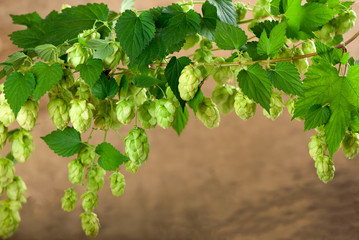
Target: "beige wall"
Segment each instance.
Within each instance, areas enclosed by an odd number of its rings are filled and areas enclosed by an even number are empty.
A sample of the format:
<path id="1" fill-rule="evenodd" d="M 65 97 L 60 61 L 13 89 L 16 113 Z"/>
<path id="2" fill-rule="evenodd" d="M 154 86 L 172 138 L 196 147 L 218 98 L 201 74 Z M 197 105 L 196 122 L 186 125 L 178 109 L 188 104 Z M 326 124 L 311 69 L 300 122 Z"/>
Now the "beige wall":
<path id="1" fill-rule="evenodd" d="M 100 193 L 100 203 L 96 211 L 99 215 L 102 226 L 98 239 L 124 239 L 128 240 L 161 239 L 201 239 L 205 240 L 234 239 L 248 240 L 259 239 L 359 239 L 359 187 L 359 159 L 346 160 L 341 151 L 335 155 L 336 173 L 335 180 L 325 185 L 319 181 L 315 173 L 314 162 L 309 156 L 307 146 L 309 138 L 314 132 L 303 132 L 303 122 L 291 121 L 287 111 L 275 123 L 265 118 L 259 108 L 255 117 L 247 122 L 241 120 L 233 113 L 227 116 L 222 116 L 220 128 L 207 130 L 191 113 L 190 122 L 181 137 L 177 137 L 174 131 L 157 128 L 148 132 L 151 147 L 149 161 L 135 174 L 125 173 L 127 182 L 125 194 L 118 198 L 111 195 L 108 182 Z M 81 229 L 79 216 L 81 207 L 80 201 L 74 213 L 66 213 L 61 210 L 60 200 L 64 189 L 70 186 L 67 177 L 67 164 L 71 159 L 60 158 L 50 151 L 39 137 L 47 134 L 54 129 L 48 118 L 45 104 L 43 102 L 37 126 L 33 129 L 36 140 L 36 149 L 30 160 L 25 164 L 18 164 L 15 171 L 26 181 L 28 188 L 28 202 L 21 211 L 22 221 L 18 230 L 13 239 L 85 239 Z M 68 3 L 73 5 L 99 1 L 0 0 L 0 62 L 16 50 L 7 35 L 20 27 L 11 25 L 9 14 L 23 14 L 37 10 L 43 17 L 54 8 L 59 9 L 62 3 Z M 159 5 L 167 5 L 174 1 L 137 1 L 136 8 L 143 9 Z M 123 151 L 123 144 L 119 136 L 111 133 L 109 138 L 114 145 Z M 119 10 L 121 1 L 105 1 L 112 10 Z M 358 57 L 358 40 L 350 45 L 349 49 Z M 206 83 L 204 92 L 209 93 L 214 83 Z M 94 142 L 100 142 L 103 134 L 97 134 Z M 120 131 L 126 136 L 128 127 Z"/>

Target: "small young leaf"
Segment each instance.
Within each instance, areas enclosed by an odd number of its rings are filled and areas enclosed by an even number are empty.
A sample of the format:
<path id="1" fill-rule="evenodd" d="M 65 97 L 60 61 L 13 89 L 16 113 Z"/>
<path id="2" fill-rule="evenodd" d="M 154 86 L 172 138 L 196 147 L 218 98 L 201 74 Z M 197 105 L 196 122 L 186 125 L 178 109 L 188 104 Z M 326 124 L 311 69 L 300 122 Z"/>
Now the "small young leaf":
<path id="1" fill-rule="evenodd" d="M 188 122 L 189 117 L 189 113 L 187 108 L 178 107 L 176 113 L 175 119 L 172 125 L 173 129 L 177 132 L 178 136 L 179 136 L 187 124 Z"/>
<path id="2" fill-rule="evenodd" d="M 263 31 L 260 38 L 258 45 L 258 53 L 259 55 L 263 55 L 265 54 L 269 56 L 270 57 L 274 57 L 278 52 L 284 44 L 286 32 L 286 22 L 282 22 L 278 24 L 271 30 L 269 38 L 267 37 L 267 33 L 264 29 Z"/>
<path id="3" fill-rule="evenodd" d="M 109 171 L 113 171 L 117 169 L 121 164 L 129 160 L 129 158 L 121 154 L 114 146 L 109 143 L 105 142 L 103 142 L 96 147 L 96 153 L 100 155 L 100 157 L 98 161 L 98 164 L 105 170 Z"/>
<path id="4" fill-rule="evenodd" d="M 240 71 L 237 77 L 238 83 L 244 94 L 248 96 L 248 97 L 261 105 L 265 109 L 269 112 L 269 108 L 271 93 L 271 83 L 265 70 L 257 63 L 252 65 L 246 70 Z"/>
<path id="5" fill-rule="evenodd" d="M 8 76 L 4 85 L 4 89 L 5 97 L 10 106 L 14 113 L 15 117 L 16 117 L 21 108 L 27 100 L 28 98 L 32 93 L 35 87 L 35 78 L 33 74 L 28 72 L 25 73 L 25 77 L 22 73 L 18 72 L 13 72 L 12 74 Z"/>
<path id="6" fill-rule="evenodd" d="M 203 93 L 200 88 L 194 97 L 194 98 L 187 102 L 188 106 L 193 110 L 195 115 L 196 115 L 198 109 L 198 105 L 202 102 L 204 97 Z"/>
<path id="7" fill-rule="evenodd" d="M 292 63 L 288 62 L 280 62 L 276 64 L 275 69 L 271 70 L 269 70 L 268 74 L 275 87 L 280 90 L 282 90 L 286 93 L 300 96 L 304 96 L 303 85 L 300 79 L 300 76 L 297 69 Z"/>
<path id="8" fill-rule="evenodd" d="M 135 86 L 143 88 L 148 88 L 156 85 L 162 83 L 159 79 L 148 76 L 142 75 L 138 75 L 134 77 L 133 77 L 132 81 Z"/>
<path id="9" fill-rule="evenodd" d="M 65 157 L 69 157 L 77 153 L 80 149 L 82 145 L 81 141 L 81 137 L 80 133 L 76 131 L 73 127 L 68 127 L 63 130 L 56 130 L 44 137 L 41 137 L 46 143 L 57 155 Z"/>
<path id="10" fill-rule="evenodd" d="M 56 52 L 57 50 L 56 46 L 55 46 L 51 44 L 42 44 L 44 45 L 40 45 L 35 48 L 35 51 L 38 56 L 45 61 L 51 61 L 55 60 L 56 56 Z"/>
<path id="11" fill-rule="evenodd" d="M 119 90 L 119 86 L 117 84 L 116 80 L 113 78 L 108 79 L 106 75 L 102 73 L 99 79 L 94 85 L 92 89 L 92 94 L 97 98 L 103 100 L 107 97 L 112 98 L 116 95 Z"/>
<path id="12" fill-rule="evenodd" d="M 215 31 L 215 41 L 218 47 L 225 50 L 231 50 L 235 49 L 239 50 L 247 41 L 247 37 L 244 31 L 238 27 L 233 26 L 229 24 L 218 21 L 217 23 L 217 27 Z"/>
<path id="13" fill-rule="evenodd" d="M 327 123 L 330 117 L 330 110 L 328 106 L 324 107 L 323 107 L 319 104 L 315 104 L 307 112 L 304 124 L 304 131 L 309 130 Z"/>
<path id="14" fill-rule="evenodd" d="M 209 3 L 217 8 L 217 14 L 220 21 L 234 26 L 237 26 L 237 15 L 236 10 L 232 1 L 233 0 L 208 0 Z"/>
<path id="15" fill-rule="evenodd" d="M 183 109 L 185 105 L 185 101 L 182 100 L 179 93 L 178 86 L 179 82 L 179 78 L 184 67 L 190 64 L 192 60 L 187 57 L 181 57 L 177 59 L 176 57 L 172 57 L 165 70 L 165 75 L 169 85 L 175 96 L 176 96 L 180 103 Z"/>
<path id="16" fill-rule="evenodd" d="M 102 72 L 103 66 L 103 62 L 99 59 L 89 59 L 86 64 L 81 64 L 76 67 L 76 71 L 80 71 L 80 75 L 83 80 L 92 88 L 93 86 L 99 78 Z"/>
<path id="17" fill-rule="evenodd" d="M 88 46 L 95 50 L 95 52 L 93 58 L 103 59 L 111 55 L 114 51 L 113 47 L 110 45 L 110 41 L 101 39 L 92 39 L 85 42 L 89 45 Z"/>
<path id="18" fill-rule="evenodd" d="M 62 77 L 63 73 L 62 67 L 59 63 L 55 63 L 50 66 L 42 62 L 38 62 L 32 67 L 32 71 L 36 77 L 37 82 L 35 90 L 34 90 L 33 94 L 35 101 L 37 101 L 48 91 L 60 81 Z"/>

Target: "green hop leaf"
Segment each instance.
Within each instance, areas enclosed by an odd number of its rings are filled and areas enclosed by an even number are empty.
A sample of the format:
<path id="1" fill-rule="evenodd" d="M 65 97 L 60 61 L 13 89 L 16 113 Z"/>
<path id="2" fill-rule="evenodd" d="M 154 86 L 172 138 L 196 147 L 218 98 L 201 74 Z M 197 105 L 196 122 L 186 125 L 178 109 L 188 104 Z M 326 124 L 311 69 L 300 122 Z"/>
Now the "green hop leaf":
<path id="1" fill-rule="evenodd" d="M 96 153 L 101 156 L 100 157 L 98 161 L 98 164 L 105 170 L 109 171 L 113 171 L 117 169 L 121 164 L 129 160 L 129 158 L 121 154 L 114 146 L 109 143 L 105 142 L 103 142 L 96 147 Z"/>

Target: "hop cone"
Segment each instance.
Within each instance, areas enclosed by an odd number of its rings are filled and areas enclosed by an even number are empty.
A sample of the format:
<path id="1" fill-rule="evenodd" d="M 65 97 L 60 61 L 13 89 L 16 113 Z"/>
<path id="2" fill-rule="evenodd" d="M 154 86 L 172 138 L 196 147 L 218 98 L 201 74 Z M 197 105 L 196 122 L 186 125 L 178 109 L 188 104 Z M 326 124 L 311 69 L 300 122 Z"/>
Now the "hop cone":
<path id="1" fill-rule="evenodd" d="M 69 114 L 69 106 L 66 101 L 65 101 L 61 98 L 55 97 L 51 97 L 47 107 L 50 117 L 55 127 L 61 130 L 65 129 L 70 119 Z"/>
<path id="2" fill-rule="evenodd" d="M 123 194 L 125 187 L 125 180 L 124 175 L 123 175 L 119 172 L 114 172 L 110 177 L 110 182 L 111 180 L 110 186 L 112 193 L 115 196 L 119 196 Z"/>
<path id="3" fill-rule="evenodd" d="M 62 87 L 62 88 L 67 90 L 71 88 L 74 84 L 74 75 L 71 69 L 65 68 L 67 69 L 63 69 L 63 74 L 62 78 L 59 83 L 58 86 Z"/>
<path id="4" fill-rule="evenodd" d="M 81 221 L 83 230 L 87 236 L 92 237 L 96 237 L 99 231 L 100 224 L 97 215 L 93 212 L 85 212 L 80 215 L 81 217 Z"/>
<path id="5" fill-rule="evenodd" d="M 263 110 L 263 114 L 268 118 L 272 120 L 276 120 L 282 113 L 283 112 L 283 108 L 285 105 L 282 99 L 281 94 L 282 93 L 278 92 L 272 91 L 270 102 L 270 113 L 268 113 L 264 108 Z"/>
<path id="6" fill-rule="evenodd" d="M 7 198 L 11 200 L 23 202 L 25 203 L 26 202 L 26 198 L 24 196 L 25 191 L 26 193 L 27 188 L 23 180 L 19 176 L 15 176 L 13 180 L 10 184 L 8 184 L 6 188 Z"/>
<path id="7" fill-rule="evenodd" d="M 123 125 L 118 121 L 116 112 L 115 107 L 116 106 L 114 101 L 106 101 L 108 100 L 103 101 L 98 99 L 93 98 L 92 100 L 93 100 L 95 107 L 95 120 L 94 124 L 99 128 L 103 130 L 110 128 L 116 130 L 118 129 Z"/>
<path id="8" fill-rule="evenodd" d="M 198 105 L 198 109 L 197 114 L 198 119 L 202 121 L 204 125 L 208 128 L 214 128 L 219 126 L 220 119 L 219 112 L 215 104 L 212 100 L 211 98 L 205 97 L 204 97 L 203 101 Z"/>
<path id="9" fill-rule="evenodd" d="M 80 161 L 79 159 L 75 159 L 68 164 L 68 177 L 70 182 L 75 185 L 78 184 L 80 184 L 83 178 L 84 174 L 84 167 Z"/>
<path id="10" fill-rule="evenodd" d="M 86 42 L 93 39 L 100 39 L 101 36 L 100 33 L 99 33 L 93 29 L 89 29 L 91 30 L 85 30 L 81 33 L 78 36 L 78 37 L 83 39 Z"/>
<path id="11" fill-rule="evenodd" d="M 87 145 L 83 144 L 78 153 L 78 158 L 80 162 L 83 166 L 87 166 L 91 164 L 95 159 L 96 157 L 95 146 L 91 145 Z"/>
<path id="12" fill-rule="evenodd" d="M 245 16 L 247 12 L 247 7 L 244 3 L 240 2 L 234 2 L 235 8 L 236 8 L 237 18 L 237 23 L 238 23 L 245 18 Z"/>
<path id="13" fill-rule="evenodd" d="M 169 87 L 166 88 L 166 93 L 167 99 L 172 101 L 175 107 L 178 108 L 180 105 L 180 103 L 177 98 L 174 94 L 171 88 Z"/>
<path id="14" fill-rule="evenodd" d="M 165 99 L 161 99 L 156 101 L 156 106 L 155 113 L 157 121 L 157 124 L 161 127 L 165 129 L 172 125 L 173 122 L 175 118 L 176 108 L 174 104 L 171 100 Z"/>
<path id="15" fill-rule="evenodd" d="M 9 127 L 15 120 L 15 117 L 13 112 L 9 104 L 8 105 L 6 98 L 5 100 L 5 96 L 2 92 L 2 94 L 0 94 L 0 122 L 2 122 L 5 127 Z"/>
<path id="16" fill-rule="evenodd" d="M 301 58 L 303 59 L 297 59 L 293 61 L 293 62 L 295 66 L 298 70 L 301 75 L 302 73 L 302 75 L 306 73 L 309 66 L 308 60 L 305 58 Z M 304 53 L 301 48 L 296 48 L 294 51 L 294 56 L 299 56 L 304 55 Z"/>
<path id="17" fill-rule="evenodd" d="M 310 40 L 306 40 L 302 42 L 302 49 L 304 54 L 310 54 L 316 52 L 316 48 L 314 43 L 312 43 L 314 42 Z"/>
<path id="18" fill-rule="evenodd" d="M 335 18 L 332 24 L 335 27 L 337 35 L 338 34 L 343 34 L 347 32 L 354 27 L 356 19 L 356 13 L 352 10 L 346 10 L 348 11 L 340 12 L 337 18 Z"/>
<path id="19" fill-rule="evenodd" d="M 94 192 L 86 192 L 81 196 L 82 200 L 82 206 L 84 210 L 84 211 L 89 212 L 93 211 L 96 207 L 98 204 L 98 195 Z"/>
<path id="20" fill-rule="evenodd" d="M 125 139 L 125 150 L 126 154 L 135 165 L 140 166 L 147 160 L 149 152 L 149 145 L 146 133 L 142 128 L 137 128 L 129 131 L 128 135 Z"/>
<path id="21" fill-rule="evenodd" d="M 86 101 L 86 100 L 73 99 L 70 104 L 71 104 L 69 115 L 74 128 L 81 133 L 82 133 L 86 132 L 91 125 L 92 120 L 93 116 L 93 112 L 94 106 Z"/>
<path id="22" fill-rule="evenodd" d="M 14 169 L 14 164 L 11 160 L 4 158 L 0 158 L 0 185 L 1 187 L 5 187 L 13 181 L 14 177 L 15 167 Z"/>
<path id="23" fill-rule="evenodd" d="M 218 85 L 222 85 L 233 79 L 233 73 L 230 67 L 229 67 L 218 65 L 218 67 L 215 67 L 213 75 L 212 75 L 214 80 L 215 80 Z M 218 58 L 217 57 L 216 62 L 220 63 L 224 63 L 226 59 L 222 58 Z"/>
<path id="24" fill-rule="evenodd" d="M 0 122 L 0 148 L 1 150 L 4 146 L 6 142 L 8 134 L 8 130 L 6 126 L 5 128 L 5 125 Z"/>
<path id="25" fill-rule="evenodd" d="M 134 117 L 135 115 L 135 107 L 134 103 L 131 99 L 127 98 L 128 99 L 123 99 L 117 102 L 116 111 L 117 118 L 121 123 L 126 125 L 130 123 Z"/>
<path id="26" fill-rule="evenodd" d="M 79 43 L 75 43 L 72 47 L 67 50 L 67 53 L 69 53 L 68 60 L 68 62 L 72 64 L 75 67 L 77 67 L 77 65 L 86 63 L 91 54 L 91 52 L 87 48 L 83 46 Z"/>
<path id="27" fill-rule="evenodd" d="M 198 34 L 192 34 L 194 35 L 190 35 L 186 37 L 184 45 L 182 48 L 185 50 L 188 50 L 196 45 L 200 42 L 201 38 L 202 37 Z"/>
<path id="28" fill-rule="evenodd" d="M 297 103 L 298 98 L 293 98 L 289 100 L 288 100 L 285 105 L 287 107 L 288 113 L 292 116 L 294 116 L 296 101 Z M 300 120 L 298 121 L 304 120 L 304 117 L 296 117 L 295 119 Z"/>
<path id="29" fill-rule="evenodd" d="M 178 88 L 180 95 L 183 100 L 188 101 L 192 99 L 195 95 L 198 89 L 198 88 L 200 81 L 201 72 L 197 69 L 190 65 L 188 65 L 182 70 L 181 75 L 179 78 L 179 83 Z"/>
<path id="30" fill-rule="evenodd" d="M 16 231 L 18 227 L 20 220 L 20 216 L 18 211 L 21 209 L 21 203 L 17 201 L 8 201 L 2 200 L 4 201 L 0 201 L 0 237 L 4 239 L 10 238 Z"/>
<path id="31" fill-rule="evenodd" d="M 140 123 L 143 127 L 143 128 L 148 129 L 154 128 L 156 126 L 157 122 L 155 111 L 156 111 L 156 104 L 154 101 L 150 100 L 149 100 L 140 105 L 137 112 L 137 117 Z"/>
<path id="32" fill-rule="evenodd" d="M 212 93 L 212 98 L 213 102 L 217 104 L 219 111 L 224 114 L 227 114 L 234 110 L 234 106 L 235 96 L 237 92 L 237 90 L 233 87 L 226 85 L 221 86 L 217 85 L 214 89 Z"/>
<path id="33" fill-rule="evenodd" d="M 29 131 L 32 130 L 35 125 L 37 118 L 39 107 L 38 109 L 38 104 L 37 104 L 32 100 L 28 100 L 21 108 L 17 116 L 17 121 L 21 127 Z"/>
<path id="34" fill-rule="evenodd" d="M 74 210 L 76 203 L 78 199 L 77 192 L 72 188 L 70 188 L 65 190 L 65 193 L 61 200 L 62 202 L 62 209 L 65 211 L 70 212 Z"/>
<path id="35" fill-rule="evenodd" d="M 121 98 L 129 98 L 134 101 L 135 106 L 139 106 L 144 103 L 147 99 L 146 93 L 145 89 L 141 88 L 139 88 L 131 84 L 130 84 L 126 93 L 126 94 L 122 91 L 124 91 L 123 87 L 120 94 Z"/>
<path id="36" fill-rule="evenodd" d="M 27 161 L 34 149 L 33 137 L 32 134 L 24 129 L 21 129 L 21 130 L 14 132 L 10 139 L 11 143 L 12 141 L 11 148 L 11 152 L 14 158 L 18 161 L 23 163 Z"/>
<path id="37" fill-rule="evenodd" d="M 81 100 L 88 100 L 91 96 L 91 91 L 89 85 L 79 78 L 79 79 L 76 80 L 74 85 L 72 89 L 73 92 L 74 90 L 74 96 L 78 97 Z"/>
<path id="38" fill-rule="evenodd" d="M 104 59 L 103 58 L 104 68 L 107 69 L 114 69 L 119 63 L 123 57 L 123 53 L 124 54 L 120 45 L 119 42 L 116 42 L 114 41 L 110 43 L 110 47 L 111 45 L 113 49 L 113 53 L 109 56 Z"/>
<path id="39" fill-rule="evenodd" d="M 326 183 L 332 180 L 334 176 L 335 168 L 333 162 L 333 160 L 328 156 L 326 155 L 325 155 L 318 157 L 315 161 L 315 166 L 317 170 L 317 174 L 320 180 Z"/>
<path id="40" fill-rule="evenodd" d="M 106 171 L 103 169 L 97 166 L 93 167 L 91 167 L 88 171 L 86 175 L 87 183 L 88 187 L 88 191 L 95 192 L 99 191 L 103 187 L 104 183 L 104 176 L 106 175 Z"/>
<path id="41" fill-rule="evenodd" d="M 250 99 L 240 91 L 235 95 L 235 97 L 234 106 L 236 114 L 242 119 L 245 120 L 247 120 L 254 116 L 256 111 L 256 103 L 252 100 Z"/>
<path id="42" fill-rule="evenodd" d="M 317 133 L 311 137 L 311 140 L 308 145 L 309 151 L 310 156 L 315 160 L 324 156 L 327 148 L 327 143 L 326 145 L 325 137 L 323 133 Z"/>
<path id="43" fill-rule="evenodd" d="M 123 164 L 125 164 L 126 171 L 127 171 L 131 173 L 136 173 L 138 170 L 139 166 L 138 166 L 131 161 L 127 161 Z"/>
<path id="44" fill-rule="evenodd" d="M 357 154 L 359 150 L 359 134 L 357 133 L 347 133 L 344 138 L 342 142 L 342 146 L 343 152 L 346 157 L 350 159 L 353 159 Z"/>
<path id="45" fill-rule="evenodd" d="M 324 43 L 328 43 L 333 40 L 333 39 L 335 35 L 336 29 L 330 22 L 326 24 L 322 26 L 323 27 L 319 30 L 314 32 L 314 33 L 320 41 Z"/>
<path id="46" fill-rule="evenodd" d="M 284 45 L 284 46 L 281 47 L 281 48 L 277 54 L 274 58 L 285 58 L 292 57 L 292 50 L 288 47 Z"/>

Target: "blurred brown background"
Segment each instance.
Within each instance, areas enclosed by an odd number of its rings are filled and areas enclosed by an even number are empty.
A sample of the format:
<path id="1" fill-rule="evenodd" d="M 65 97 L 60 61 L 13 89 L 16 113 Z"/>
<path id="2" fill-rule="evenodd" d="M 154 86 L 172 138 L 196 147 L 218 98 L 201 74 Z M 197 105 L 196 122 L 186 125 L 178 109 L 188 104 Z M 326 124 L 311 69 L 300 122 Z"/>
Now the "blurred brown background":
<path id="1" fill-rule="evenodd" d="M 107 181 L 99 197 L 100 204 L 95 211 L 100 217 L 101 229 L 97 239 L 122 239 L 126 240 L 161 239 L 191 239 L 206 240 L 239 239 L 243 240 L 262 239 L 359 239 L 359 159 L 346 160 L 340 150 L 335 156 L 336 173 L 334 181 L 324 184 L 317 179 L 313 160 L 309 157 L 307 144 L 313 132 L 303 132 L 303 122 L 291 121 L 287 110 L 275 123 L 262 116 L 262 110 L 258 108 L 256 116 L 248 122 L 242 121 L 233 113 L 227 116 L 222 116 L 220 128 L 212 130 L 206 129 L 201 122 L 195 119 L 191 113 L 190 122 L 180 138 L 172 129 L 165 131 L 159 128 L 148 132 L 151 149 L 148 161 L 136 174 L 125 173 L 127 186 L 124 195 L 118 198 L 112 196 Z M 41 109 L 38 123 L 34 130 L 36 149 L 28 163 L 16 165 L 16 172 L 26 181 L 28 188 L 27 194 L 28 200 L 21 212 L 22 221 L 17 232 L 12 239 L 86 239 L 81 229 L 80 217 L 81 205 L 80 200 L 74 213 L 62 212 L 60 200 L 64 189 L 70 186 L 67 176 L 67 165 L 70 160 L 58 157 L 38 138 L 54 130 L 46 111 L 46 100 L 41 105 Z M 73 5 L 102 1 L 92 1 L 78 0 L 74 1 L 22 0 L 0 0 L 0 62 L 16 50 L 7 35 L 21 27 L 12 25 L 9 14 L 23 14 L 36 11 L 43 17 L 53 9 L 60 9 L 63 2 Z M 136 9 L 145 9 L 160 5 L 168 5 L 175 1 L 163 1 L 147 0 L 136 2 Z M 117 134 L 110 134 L 109 140 L 123 152 L 123 142 Z M 118 11 L 121 4 L 120 0 L 103 1 L 108 4 L 110 9 Z M 359 56 L 358 39 L 350 45 L 349 49 L 356 58 Z M 213 83 L 206 83 L 204 87 L 207 95 L 213 87 Z M 98 134 L 93 143 L 102 141 L 103 134 Z M 129 128 L 120 130 L 125 137 Z M 352 36 L 353 31 L 345 36 Z"/>

